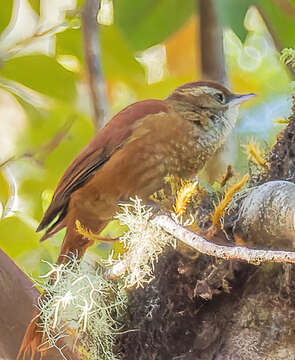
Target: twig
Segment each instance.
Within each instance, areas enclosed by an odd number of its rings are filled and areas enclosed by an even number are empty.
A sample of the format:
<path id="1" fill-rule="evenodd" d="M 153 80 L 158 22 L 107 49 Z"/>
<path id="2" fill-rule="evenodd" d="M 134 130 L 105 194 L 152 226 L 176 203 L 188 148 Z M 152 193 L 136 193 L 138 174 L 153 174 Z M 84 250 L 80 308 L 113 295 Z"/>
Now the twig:
<path id="1" fill-rule="evenodd" d="M 82 13 L 82 24 L 84 44 L 84 51 L 88 74 L 88 78 L 93 110 L 93 122 L 96 129 L 98 130 L 105 124 L 108 113 L 108 106 L 105 91 L 105 83 L 101 66 L 100 55 L 101 52 L 99 38 L 99 26 L 97 22 L 97 14 L 100 7 L 100 0 L 86 0 Z"/>
<path id="2" fill-rule="evenodd" d="M 252 249 L 240 246 L 223 246 L 212 243 L 200 236 L 188 230 L 176 223 L 167 215 L 161 215 L 155 217 L 152 221 L 153 224 L 159 226 L 178 239 L 189 246 L 202 253 L 224 259 L 234 259 L 242 261 L 246 261 L 257 265 L 263 262 L 291 263 L 295 263 L 295 252 L 287 251 L 262 250 Z"/>
<path id="3" fill-rule="evenodd" d="M 26 158 L 31 158 L 35 160 L 39 165 L 43 165 L 44 161 L 51 152 L 55 150 L 68 134 L 73 124 L 73 119 L 69 119 L 54 136 L 51 140 L 39 146 L 20 155 L 14 155 L 4 161 L 0 165 L 0 169 L 6 166 L 10 162 Z"/>
<path id="4" fill-rule="evenodd" d="M 200 18 L 200 46 L 202 77 L 205 79 L 214 80 L 227 85 L 228 83 L 225 64 L 225 60 L 223 48 L 223 36 L 221 27 L 218 20 L 213 0 L 199 0 Z"/>
<path id="5" fill-rule="evenodd" d="M 220 182 L 220 186 L 223 187 L 224 187 L 231 178 L 235 175 L 231 165 L 230 163 L 227 167 L 226 173 L 223 175 L 219 182 Z"/>

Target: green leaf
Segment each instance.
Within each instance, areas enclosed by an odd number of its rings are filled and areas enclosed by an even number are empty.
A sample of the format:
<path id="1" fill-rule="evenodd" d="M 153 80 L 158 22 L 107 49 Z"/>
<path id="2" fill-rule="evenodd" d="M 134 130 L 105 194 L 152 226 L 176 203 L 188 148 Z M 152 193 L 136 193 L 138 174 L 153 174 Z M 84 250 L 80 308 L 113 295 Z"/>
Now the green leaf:
<path id="1" fill-rule="evenodd" d="M 133 53 L 120 32 L 116 26 L 112 25 L 113 26 L 100 27 L 101 59 L 104 76 L 109 80 L 124 81 L 129 84 L 135 84 L 139 82 L 144 82 L 144 72 L 142 66 L 136 61 Z M 84 64 L 83 38 L 81 29 L 70 29 L 58 34 L 57 35 L 56 50 L 58 55 L 67 54 L 76 56 Z"/>
<path id="2" fill-rule="evenodd" d="M 40 244 L 37 240 L 38 247 L 30 249 L 26 251 L 15 257 L 15 261 L 20 267 L 25 269 L 26 273 L 30 275 L 30 278 L 40 280 L 39 276 L 48 273 L 50 270 L 49 265 L 45 261 L 51 263 L 55 263 L 58 256 L 60 246 L 61 242 L 60 241 L 59 246 L 53 246 L 50 240 L 49 240 L 44 243 Z"/>
<path id="3" fill-rule="evenodd" d="M 294 16 L 286 12 L 285 8 L 278 5 L 280 3 L 272 0 L 260 0 L 259 4 L 268 20 L 269 21 L 276 36 L 283 47 L 291 47 L 295 48 Z"/>
<path id="4" fill-rule="evenodd" d="M 0 13 L 0 34 L 6 28 L 10 21 L 12 13 L 13 5 L 13 0 L 5 0 L 5 6 L 2 2 Z"/>
<path id="5" fill-rule="evenodd" d="M 293 5 L 291 6 L 295 7 L 295 0 L 289 0 L 289 2 Z"/>
<path id="6" fill-rule="evenodd" d="M 2 203 L 2 206 L 5 206 L 10 196 L 10 186 L 6 179 L 6 178 L 2 171 L 0 171 L 0 203 Z M 0 208 L 0 213 L 1 213 L 1 209 Z M 0 219 L 1 217 L 1 215 L 0 214 Z M 1 208 L 1 204 L 0 206 Z"/>
<path id="7" fill-rule="evenodd" d="M 222 0 L 224 1 L 215 0 L 215 5 L 217 12 L 218 17 L 220 22 L 223 27 L 227 27 L 231 28 L 242 41 L 244 41 L 247 33 L 243 25 L 244 19 L 247 11 L 249 7 L 256 4 L 259 0 Z"/>
<path id="8" fill-rule="evenodd" d="M 75 85 L 76 75 L 63 67 L 53 58 L 43 55 L 34 55 L 30 56 L 24 56 L 15 58 L 8 60 L 0 70 L 0 74 L 4 77 L 19 82 L 26 86 L 49 96 L 64 100 L 73 100 L 75 95 Z"/>
<path id="9" fill-rule="evenodd" d="M 33 159 L 25 160 L 21 160 L 27 162 L 25 166 L 26 171 L 18 188 L 18 195 L 25 200 L 29 200 L 29 204 L 27 212 L 36 219 L 40 220 L 44 212 L 42 195 L 45 191 L 54 191 L 58 181 L 70 163 L 78 153 L 90 140 L 93 135 L 93 125 L 89 118 L 75 111 L 75 109 L 63 103 L 54 107 L 48 112 L 38 112 L 30 105 L 23 103 L 29 122 L 25 135 L 22 140 L 20 153 L 25 153 L 32 150 L 35 154 L 35 158 L 43 161 L 39 166 Z M 63 127 L 66 122 L 72 119 L 73 123 L 68 133 L 64 136 L 56 147 L 48 149 L 48 144 L 52 143 Z"/>
<path id="10" fill-rule="evenodd" d="M 114 2 L 114 10 L 115 22 L 121 30 L 125 38 L 134 50 L 143 50 L 156 44 L 164 40 L 170 35 L 179 29 L 191 16 L 195 12 L 196 2 L 195 0 L 187 0 L 183 1 L 175 0 L 119 0 Z"/>
<path id="11" fill-rule="evenodd" d="M 30 5 L 31 5 L 32 9 L 39 15 L 40 15 L 40 0 L 28 0 Z"/>
<path id="12" fill-rule="evenodd" d="M 73 29 L 71 28 L 57 34 L 56 37 L 56 53 L 62 55 L 72 55 L 76 56 L 82 63 L 84 61 L 83 44 L 83 40 L 81 28 L 79 29 Z"/>
<path id="13" fill-rule="evenodd" d="M 9 256 L 14 257 L 19 255 L 23 252 L 32 248 L 36 248 L 39 244 L 38 243 L 38 235 L 34 232 L 36 231 L 17 216 L 12 216 L 0 220 L 0 243 L 1 247 Z"/>
<path id="14" fill-rule="evenodd" d="M 135 59 L 133 54 L 131 50 L 128 46 L 126 42 L 122 37 L 116 26 L 101 27 L 100 38 L 102 51 L 101 57 L 104 74 L 108 79 L 118 80 L 122 80 L 130 84 L 130 83 L 143 82 L 144 80 L 144 72 L 142 67 Z"/>
<path id="15" fill-rule="evenodd" d="M 76 6 L 78 9 L 82 7 L 84 5 L 85 1 L 86 0 L 77 0 Z"/>

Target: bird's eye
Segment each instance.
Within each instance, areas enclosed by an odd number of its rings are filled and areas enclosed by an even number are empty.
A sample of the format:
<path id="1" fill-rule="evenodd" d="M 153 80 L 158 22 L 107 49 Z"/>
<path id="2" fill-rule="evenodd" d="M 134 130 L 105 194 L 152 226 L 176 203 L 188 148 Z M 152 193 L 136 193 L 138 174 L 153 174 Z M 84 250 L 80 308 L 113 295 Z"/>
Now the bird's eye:
<path id="1" fill-rule="evenodd" d="M 217 101 L 223 104 L 225 103 L 226 99 L 224 94 L 222 93 L 215 93 L 214 96 Z"/>

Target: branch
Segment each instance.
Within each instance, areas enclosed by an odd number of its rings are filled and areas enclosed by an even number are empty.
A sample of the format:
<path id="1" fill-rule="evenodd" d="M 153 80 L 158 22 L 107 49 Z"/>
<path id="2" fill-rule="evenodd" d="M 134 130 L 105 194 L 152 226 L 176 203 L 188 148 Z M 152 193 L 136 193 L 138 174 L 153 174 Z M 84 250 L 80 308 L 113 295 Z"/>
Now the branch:
<path id="1" fill-rule="evenodd" d="M 295 207 L 295 200 L 293 195 L 295 190 L 295 184 L 287 181 L 270 181 L 255 187 L 248 189 L 245 198 L 241 200 L 239 204 L 238 215 L 233 227 L 234 236 L 248 244 L 254 244 L 258 247 L 264 247 L 276 249 L 293 249 L 295 241 L 294 225 Z"/>
<path id="2" fill-rule="evenodd" d="M 219 23 L 214 5 L 214 0 L 199 0 L 200 18 L 200 48 L 202 77 L 205 79 L 214 80 L 224 84 L 228 83 L 225 65 L 225 60 L 223 48 L 223 37 L 222 28 Z"/>
<path id="3" fill-rule="evenodd" d="M 100 0 L 86 0 L 82 13 L 82 26 L 84 42 L 85 61 L 86 61 L 91 99 L 93 111 L 93 122 L 96 129 L 97 130 L 101 129 L 106 122 L 108 114 L 108 105 L 105 90 L 105 83 L 101 66 L 100 55 L 101 52 L 99 38 L 99 26 L 97 22 L 97 14 L 100 7 Z"/>
<path id="4" fill-rule="evenodd" d="M 258 250 L 240 246 L 222 246 L 208 241 L 197 234 L 190 231 L 175 222 L 167 215 L 161 215 L 155 217 L 151 222 L 155 225 L 159 226 L 179 240 L 201 253 L 224 259 L 233 259 L 243 261 L 257 265 L 263 262 L 291 263 L 295 263 L 295 252 L 287 251 Z"/>
<path id="5" fill-rule="evenodd" d="M 14 155 L 0 163 L 0 169 L 4 167 L 13 161 L 17 161 L 18 160 L 27 158 L 32 159 L 39 165 L 43 165 L 46 159 L 51 152 L 55 150 L 68 134 L 71 128 L 73 123 L 73 119 L 68 119 L 65 123 L 61 128 L 54 136 L 51 140 L 39 146 L 20 155 Z"/>

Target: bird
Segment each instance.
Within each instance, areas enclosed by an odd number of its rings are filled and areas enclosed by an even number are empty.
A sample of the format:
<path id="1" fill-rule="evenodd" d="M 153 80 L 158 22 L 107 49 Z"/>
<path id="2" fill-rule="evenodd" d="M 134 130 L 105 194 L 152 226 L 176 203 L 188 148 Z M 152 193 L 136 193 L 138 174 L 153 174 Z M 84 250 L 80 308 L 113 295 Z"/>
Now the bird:
<path id="1" fill-rule="evenodd" d="M 195 176 L 222 145 L 235 125 L 238 117 L 239 105 L 256 94 L 235 94 L 219 83 L 210 81 L 198 81 L 188 83 L 178 87 L 164 100 L 153 99 L 140 101 L 128 106 L 112 118 L 82 150 L 69 166 L 60 180 L 54 193 L 52 200 L 36 231 L 46 230 L 40 241 L 46 240 L 66 226 L 66 232 L 56 264 L 62 264 L 67 262 L 73 252 L 80 260 L 87 249 L 93 242 L 76 231 L 76 220 L 85 228 L 98 235 L 110 221 L 119 208 L 118 203 L 127 201 L 132 197 L 137 196 L 147 202 L 150 196 L 163 187 L 166 176 L 174 176 L 182 178 L 190 178 Z M 31 322 L 23 342 L 20 353 L 24 352 L 33 342 L 34 330 L 34 322 Z M 111 241 L 112 239 L 101 238 L 101 241 Z"/>

